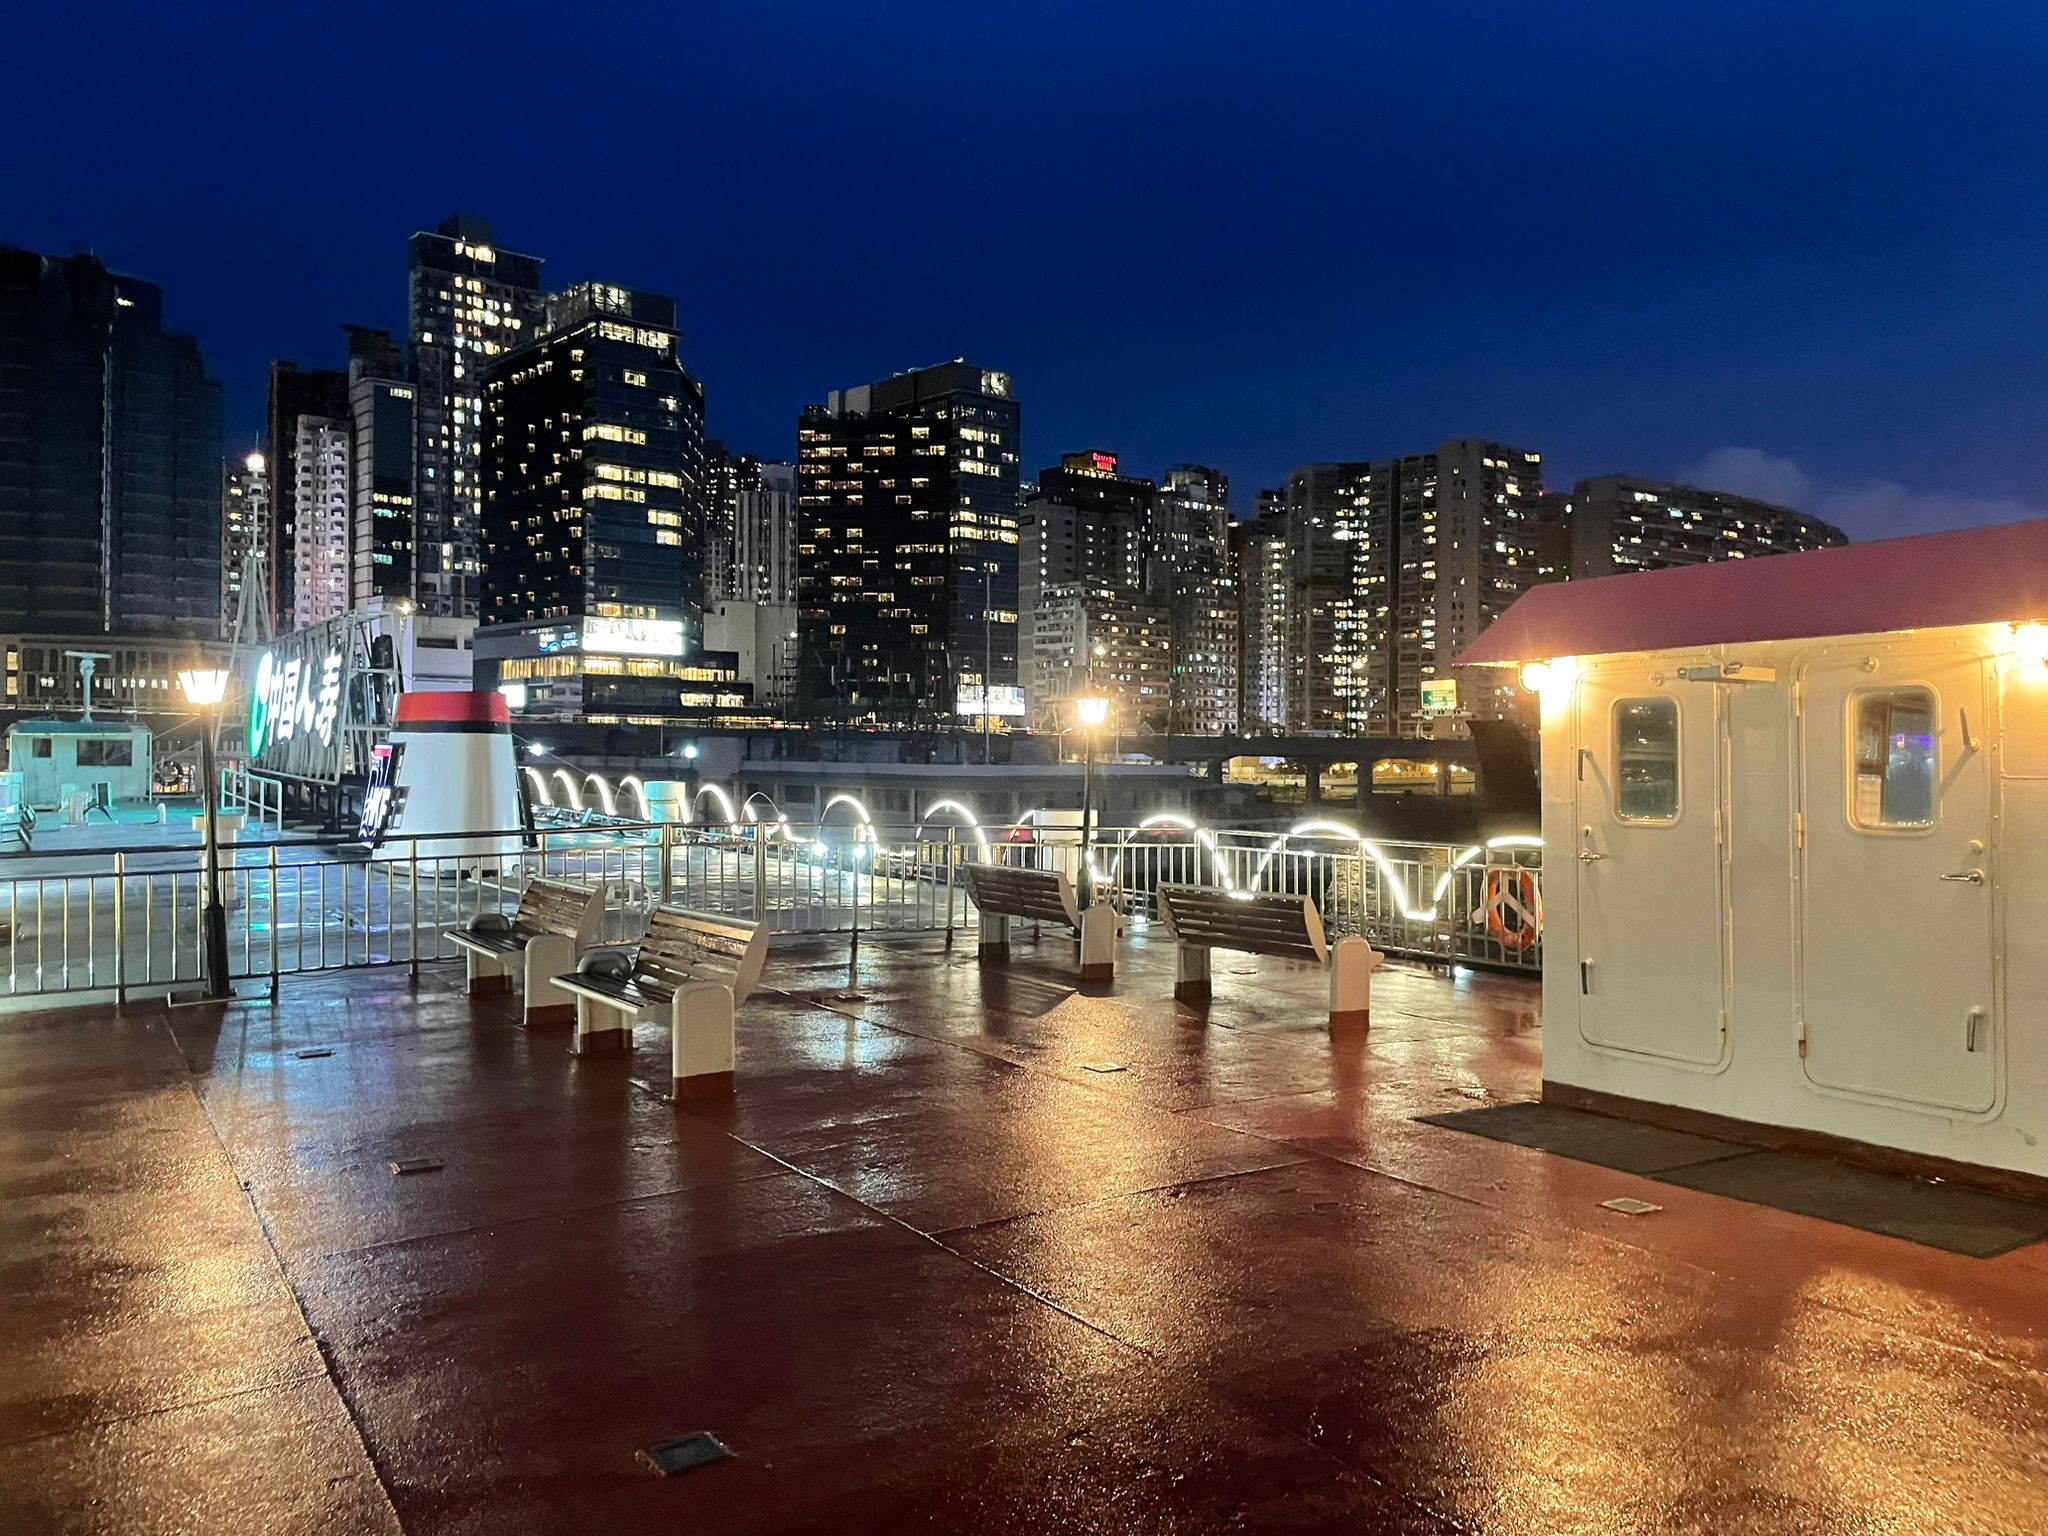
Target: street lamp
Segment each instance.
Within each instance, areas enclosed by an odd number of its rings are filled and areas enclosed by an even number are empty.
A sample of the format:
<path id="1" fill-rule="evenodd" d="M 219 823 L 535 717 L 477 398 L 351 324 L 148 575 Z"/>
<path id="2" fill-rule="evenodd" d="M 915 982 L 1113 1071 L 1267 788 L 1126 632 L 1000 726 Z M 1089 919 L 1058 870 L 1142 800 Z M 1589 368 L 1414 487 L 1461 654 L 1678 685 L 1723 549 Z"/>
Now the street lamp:
<path id="1" fill-rule="evenodd" d="M 1091 851 L 1091 826 L 1093 807 L 1092 788 L 1096 735 L 1109 713 L 1110 699 L 1096 694 L 1086 694 L 1075 699 L 1076 716 L 1084 737 L 1084 785 L 1082 810 L 1080 904 L 1084 909 L 1093 905 L 1093 881 Z"/>
<path id="2" fill-rule="evenodd" d="M 206 1000 L 226 999 L 233 996 L 228 980 L 228 952 L 225 909 L 222 903 L 217 808 L 218 780 L 215 751 L 220 707 L 225 697 L 229 675 L 225 668 L 199 668 L 181 670 L 178 681 L 186 699 L 201 715 L 201 769 L 204 824 L 203 878 L 204 898 L 203 929 Z"/>

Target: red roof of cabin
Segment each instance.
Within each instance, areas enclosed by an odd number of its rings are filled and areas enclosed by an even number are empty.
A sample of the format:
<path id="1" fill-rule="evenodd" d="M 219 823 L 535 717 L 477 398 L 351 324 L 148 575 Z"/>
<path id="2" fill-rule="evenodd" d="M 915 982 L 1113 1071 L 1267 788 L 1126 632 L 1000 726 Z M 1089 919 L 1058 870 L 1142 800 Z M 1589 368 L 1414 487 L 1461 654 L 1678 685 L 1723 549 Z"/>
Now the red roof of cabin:
<path id="1" fill-rule="evenodd" d="M 1819 550 L 1543 585 L 1526 592 L 1457 659 L 1459 665 L 1504 664 L 1558 657 L 1671 650 L 1699 646 L 2048 619 L 2048 518 Z"/>

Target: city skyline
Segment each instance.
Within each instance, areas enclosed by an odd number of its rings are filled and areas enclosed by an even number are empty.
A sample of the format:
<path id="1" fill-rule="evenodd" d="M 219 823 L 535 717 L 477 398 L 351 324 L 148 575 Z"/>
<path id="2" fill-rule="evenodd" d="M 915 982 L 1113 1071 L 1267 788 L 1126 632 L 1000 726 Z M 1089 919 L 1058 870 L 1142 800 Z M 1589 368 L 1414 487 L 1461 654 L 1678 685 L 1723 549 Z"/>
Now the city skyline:
<path id="1" fill-rule="evenodd" d="M 677 296 L 686 362 L 708 384 L 708 431 L 737 453 L 790 458 L 789 417 L 826 387 L 963 357 L 1000 358 L 1032 405 L 1026 465 L 1098 444 L 1152 470 L 1183 459 L 1215 464 L 1237 484 L 1237 513 L 1301 462 L 1378 457 L 1455 432 L 1540 446 L 1558 483 L 1610 472 L 1692 482 L 1790 503 L 1865 538 L 2034 513 L 2031 460 L 2047 389 L 2034 362 L 2048 309 L 2031 278 L 2048 223 L 2009 187 L 2040 140 L 2040 100 L 2020 90 L 2044 43 L 2040 21 L 2015 9 L 1965 38 L 1904 17 L 1843 53 L 1833 30 L 1812 18 L 1667 17 L 1606 30 L 1600 20 L 1493 16 L 1480 50 L 1443 56 L 1482 107 L 1468 132 L 1428 102 L 1426 72 L 1376 72 L 1369 101 L 1345 86 L 1341 60 L 1456 43 L 1413 24 L 1307 8 L 1280 19 L 1215 7 L 1182 12 L 1171 36 L 1150 10 L 1061 27 L 977 17 L 937 35 L 908 14 L 849 25 L 820 14 L 768 37 L 741 16 L 643 17 L 646 27 L 703 60 L 685 134 L 702 187 L 675 203 L 552 195 L 573 173 L 538 121 L 451 165 L 422 155 L 424 100 L 365 115 L 336 174 L 339 203 L 288 205 L 270 168 L 305 149 L 303 131 L 239 135 L 284 81 L 311 94 L 296 123 L 351 106 L 349 57 L 397 41 L 379 25 L 343 41 L 327 82 L 260 66 L 290 44 L 289 28 L 254 20 L 225 47 L 142 21 L 95 51 L 91 80 L 66 68 L 74 23 L 49 15 L 15 25 L 51 61 L 2 112 L 79 123 L 80 133 L 18 173 L 6 238 L 34 250 L 85 248 L 165 289 L 170 327 L 195 334 L 226 393 L 226 451 L 253 446 L 269 359 L 340 367 L 344 323 L 402 328 L 403 241 L 458 208 L 489 218 L 506 244 L 547 258 L 550 286 L 610 279 Z M 951 80 L 969 55 L 985 132 L 931 145 L 906 174 L 929 192 L 918 220 L 864 206 L 811 149 L 829 123 L 874 149 L 915 117 L 917 80 Z M 236 112 L 201 111 L 141 152 L 92 128 L 93 108 L 148 91 L 168 64 L 196 96 L 219 71 L 237 81 Z M 1967 87 L 1990 131 L 1951 126 L 1895 104 Z M 1697 114 L 1667 102 L 1636 27 L 1655 26 L 1657 50 Z M 610 177 L 625 185 L 667 141 L 628 141 Z M 228 198 L 263 239 L 221 243 L 216 213 Z M 976 260 L 904 263 L 937 230 Z M 532 41 L 516 11 L 482 54 L 509 55 Z M 1034 211 L 1051 203 L 1074 238 L 1034 237 Z M 456 24 L 427 17 L 405 35 L 425 49 Z M 1499 121 L 1520 112 L 1527 141 L 1502 149 Z M 201 166 L 216 161 L 248 170 L 226 189 Z M 1390 240 L 1372 204 L 1419 231 Z M 1329 218 L 1282 220 L 1306 196 Z"/>

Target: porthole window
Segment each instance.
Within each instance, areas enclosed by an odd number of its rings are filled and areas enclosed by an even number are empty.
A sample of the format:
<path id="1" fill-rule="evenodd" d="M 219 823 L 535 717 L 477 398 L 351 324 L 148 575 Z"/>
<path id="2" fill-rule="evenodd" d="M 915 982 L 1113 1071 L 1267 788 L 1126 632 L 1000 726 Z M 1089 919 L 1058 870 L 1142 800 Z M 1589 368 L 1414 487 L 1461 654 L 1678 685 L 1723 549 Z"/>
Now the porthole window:
<path id="1" fill-rule="evenodd" d="M 1615 706 L 1616 816 L 1623 821 L 1641 823 L 1668 823 L 1676 821 L 1679 809 L 1679 727 L 1677 702 L 1668 698 L 1620 699 Z"/>
<path id="2" fill-rule="evenodd" d="M 1851 820 L 1864 830 L 1924 829 L 1933 825 L 1938 764 L 1936 738 L 1936 701 L 1931 691 L 1921 686 L 1859 693 L 1853 701 Z"/>

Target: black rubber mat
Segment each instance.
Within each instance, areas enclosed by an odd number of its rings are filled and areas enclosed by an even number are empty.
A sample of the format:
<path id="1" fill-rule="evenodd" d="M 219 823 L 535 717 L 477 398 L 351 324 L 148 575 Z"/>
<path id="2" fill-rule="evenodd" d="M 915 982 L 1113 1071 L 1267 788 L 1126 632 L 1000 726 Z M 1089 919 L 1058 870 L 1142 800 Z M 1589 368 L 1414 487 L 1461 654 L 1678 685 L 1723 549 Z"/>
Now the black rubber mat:
<path id="1" fill-rule="evenodd" d="M 2048 1237 L 2048 1205 L 1956 1185 L 1867 1170 L 1817 1157 L 1758 1151 L 1744 1156 L 1672 1170 L 1656 1175 L 1662 1182 L 1764 1205 L 1968 1256 L 1988 1258 Z"/>
<path id="2" fill-rule="evenodd" d="M 2048 1237 L 2048 1205 L 1962 1186 L 1868 1170 L 1818 1157 L 1758 1150 L 1743 1144 L 1669 1130 L 1561 1106 L 1526 1101 L 1418 1117 L 1422 1122 L 1539 1150 L 1673 1185 L 1799 1214 L 1972 1257 L 1991 1257 Z"/>
<path id="3" fill-rule="evenodd" d="M 1747 1154 L 1754 1149 L 1735 1143 L 1541 1102 L 1519 1102 L 1418 1117 L 1422 1122 L 1544 1151 L 1623 1172 L 1652 1176 L 1660 1171 Z"/>

